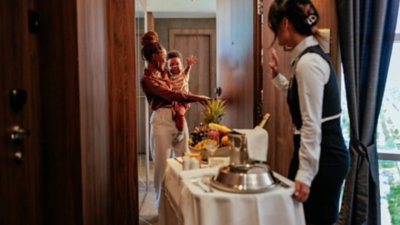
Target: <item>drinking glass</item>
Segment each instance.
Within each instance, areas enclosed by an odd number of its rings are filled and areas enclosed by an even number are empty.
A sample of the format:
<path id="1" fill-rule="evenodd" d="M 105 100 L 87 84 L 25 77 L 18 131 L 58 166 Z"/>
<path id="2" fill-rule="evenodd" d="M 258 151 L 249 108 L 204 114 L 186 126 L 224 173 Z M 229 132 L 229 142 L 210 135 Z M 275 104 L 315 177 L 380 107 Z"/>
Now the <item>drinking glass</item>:
<path id="1" fill-rule="evenodd" d="M 204 146 L 207 150 L 209 152 L 209 156 L 213 157 L 215 152 L 219 147 L 220 142 L 219 138 L 219 134 L 218 130 L 214 129 L 209 129 L 205 135 L 203 139 L 204 141 Z"/>

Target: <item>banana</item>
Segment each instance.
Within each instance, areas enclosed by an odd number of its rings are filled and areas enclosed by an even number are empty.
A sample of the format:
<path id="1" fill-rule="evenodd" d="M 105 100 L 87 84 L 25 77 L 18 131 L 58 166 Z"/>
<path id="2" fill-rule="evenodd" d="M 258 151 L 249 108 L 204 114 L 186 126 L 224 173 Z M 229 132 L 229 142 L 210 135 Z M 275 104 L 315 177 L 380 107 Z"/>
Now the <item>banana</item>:
<path id="1" fill-rule="evenodd" d="M 218 130 L 219 131 L 225 133 L 231 132 L 231 129 L 228 127 L 227 126 L 215 123 L 209 123 L 208 126 L 209 128 Z"/>

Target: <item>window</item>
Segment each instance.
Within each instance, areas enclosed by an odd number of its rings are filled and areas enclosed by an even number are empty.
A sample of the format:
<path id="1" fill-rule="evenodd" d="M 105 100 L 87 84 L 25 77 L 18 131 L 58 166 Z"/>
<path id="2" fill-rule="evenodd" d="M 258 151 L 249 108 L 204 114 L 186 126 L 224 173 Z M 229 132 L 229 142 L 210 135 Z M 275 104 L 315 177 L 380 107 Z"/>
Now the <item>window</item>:
<path id="1" fill-rule="evenodd" d="M 400 96 L 400 76 L 398 75 L 400 72 L 400 64 L 393 59 L 399 59 L 400 55 L 400 41 L 399 37 L 397 37 L 393 46 L 393 48 L 386 86 L 380 114 L 378 123 L 377 136 L 377 143 L 381 158 L 390 159 L 390 156 L 396 157 L 397 153 L 400 156 Z"/>
<path id="2" fill-rule="evenodd" d="M 400 75 L 400 65 L 395 59 L 400 58 L 400 16 L 398 13 L 396 32 L 388 74 L 384 96 L 378 122 L 377 133 L 377 143 L 379 158 L 380 193 L 381 195 L 381 223 L 384 224 L 400 225 L 400 148 Z"/>
<path id="3" fill-rule="evenodd" d="M 400 225 L 400 138 L 400 64 L 395 59 L 400 59 L 400 14 L 397 21 L 396 34 L 393 47 L 384 96 L 378 122 L 377 133 L 377 144 L 379 159 L 380 193 L 381 195 L 381 224 Z M 349 123 L 345 91 L 342 87 L 342 104 L 343 114 L 342 125 L 345 138 L 348 142 L 350 137 L 349 130 Z M 341 86 L 344 87 L 343 81 Z"/>

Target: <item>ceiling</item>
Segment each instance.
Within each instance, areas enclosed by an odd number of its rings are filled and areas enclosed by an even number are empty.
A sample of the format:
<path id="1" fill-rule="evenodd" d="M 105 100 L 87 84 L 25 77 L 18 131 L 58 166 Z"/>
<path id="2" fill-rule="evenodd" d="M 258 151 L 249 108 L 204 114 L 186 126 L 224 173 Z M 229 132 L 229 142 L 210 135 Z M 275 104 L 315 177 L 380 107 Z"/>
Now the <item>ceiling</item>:
<path id="1" fill-rule="evenodd" d="M 216 13 L 216 0 L 147 0 L 147 11 L 152 12 L 155 18 L 211 18 L 215 17 Z"/>

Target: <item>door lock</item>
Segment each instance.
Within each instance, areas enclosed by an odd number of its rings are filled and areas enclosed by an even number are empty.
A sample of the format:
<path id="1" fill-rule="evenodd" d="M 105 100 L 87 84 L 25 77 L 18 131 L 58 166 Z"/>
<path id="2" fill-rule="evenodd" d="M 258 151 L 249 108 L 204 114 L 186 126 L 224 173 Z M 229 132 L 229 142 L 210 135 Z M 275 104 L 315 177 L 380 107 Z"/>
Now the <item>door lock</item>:
<path id="1" fill-rule="evenodd" d="M 21 141 L 27 136 L 30 135 L 30 131 L 21 127 L 18 125 L 14 125 L 13 127 L 12 125 L 9 135 L 11 136 L 9 136 L 12 143 L 12 145 L 15 150 L 13 156 L 15 163 L 20 164 L 22 164 L 24 160 L 24 149 L 25 151 L 23 144 L 25 144 Z"/>
<path id="2" fill-rule="evenodd" d="M 10 137 L 11 141 L 15 142 L 18 141 L 22 140 L 24 137 L 29 135 L 31 133 L 28 130 L 24 129 L 17 125 L 16 125 L 12 127 Z"/>

